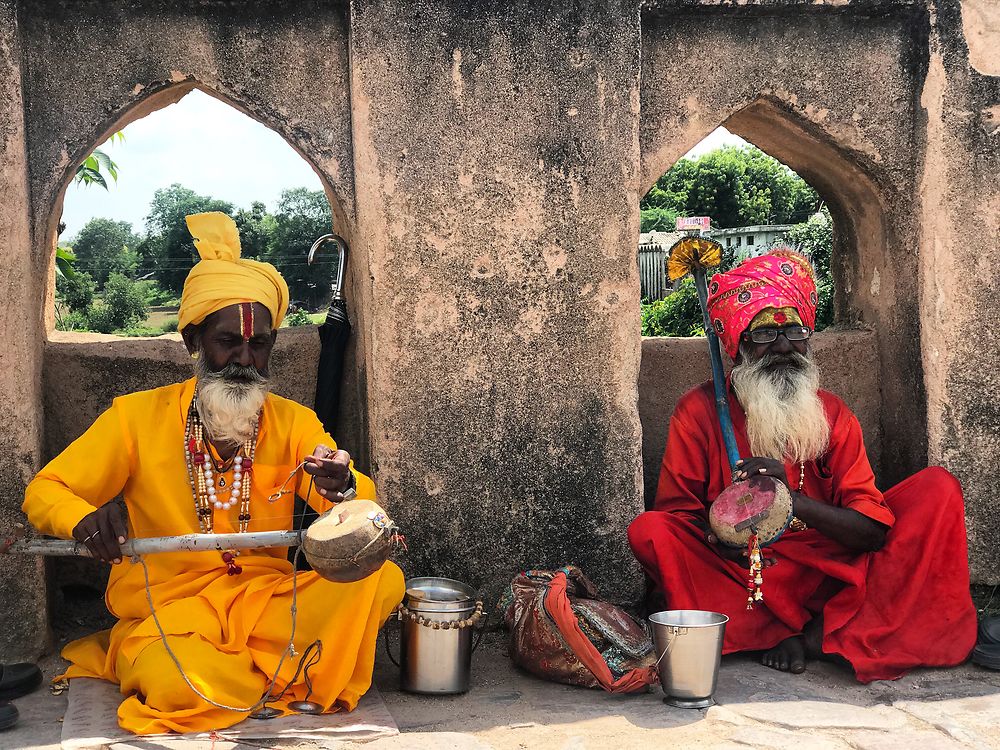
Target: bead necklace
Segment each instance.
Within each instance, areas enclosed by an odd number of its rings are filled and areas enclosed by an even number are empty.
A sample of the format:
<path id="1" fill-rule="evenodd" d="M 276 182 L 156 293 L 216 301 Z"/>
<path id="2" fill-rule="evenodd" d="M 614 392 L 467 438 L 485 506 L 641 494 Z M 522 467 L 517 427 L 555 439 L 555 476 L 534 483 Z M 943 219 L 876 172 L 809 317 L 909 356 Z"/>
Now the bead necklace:
<path id="1" fill-rule="evenodd" d="M 239 504 L 238 533 L 246 533 L 251 519 L 250 510 L 251 479 L 259 427 L 259 418 L 255 424 L 252 438 L 240 445 L 231 460 L 217 464 L 204 434 L 204 427 L 197 409 L 197 394 L 189 407 L 184 438 L 184 448 L 187 470 L 201 533 L 214 533 L 214 510 L 228 511 L 233 505 Z M 243 569 L 234 562 L 239 553 L 235 550 L 227 550 L 221 553 L 229 575 L 238 575 Z M 223 499 L 220 491 L 227 487 L 223 473 L 231 467 L 233 472 L 227 498 Z"/>
<path id="2" fill-rule="evenodd" d="M 802 531 L 808 529 L 808 525 L 795 516 L 793 516 L 789 524 L 789 529 L 794 532 Z M 802 492 L 804 487 L 805 471 L 805 465 L 803 461 L 799 461 L 799 467 L 800 471 L 799 480 L 797 491 Z"/>

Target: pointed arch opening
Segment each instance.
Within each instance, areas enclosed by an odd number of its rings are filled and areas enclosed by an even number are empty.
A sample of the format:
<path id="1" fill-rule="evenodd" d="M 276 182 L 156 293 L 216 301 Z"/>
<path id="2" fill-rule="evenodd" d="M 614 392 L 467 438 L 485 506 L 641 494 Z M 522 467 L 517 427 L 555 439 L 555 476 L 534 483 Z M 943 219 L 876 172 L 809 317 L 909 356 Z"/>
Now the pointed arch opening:
<path id="1" fill-rule="evenodd" d="M 885 198 L 862 161 L 811 122 L 806 122 L 782 103 L 764 96 L 736 110 L 700 134 L 703 138 L 720 125 L 786 165 L 816 190 L 831 215 L 834 227 L 831 266 L 834 285 L 832 327 L 813 338 L 825 385 L 839 394 L 864 417 L 866 440 L 880 485 L 888 486 L 922 463 L 926 455 L 926 423 L 922 379 L 909 363 L 919 360 L 919 334 L 905 312 L 908 300 L 916 300 L 916 273 L 898 273 L 893 264 L 900 243 L 887 226 Z M 643 452 L 647 503 L 654 491 L 672 407 L 683 390 L 709 378 L 707 348 L 701 339 L 644 339 L 639 388 L 640 415 L 643 426 Z M 697 142 L 653 144 L 643 156 L 643 195 Z M 910 435 L 910 443 L 883 439 L 883 435 Z"/>

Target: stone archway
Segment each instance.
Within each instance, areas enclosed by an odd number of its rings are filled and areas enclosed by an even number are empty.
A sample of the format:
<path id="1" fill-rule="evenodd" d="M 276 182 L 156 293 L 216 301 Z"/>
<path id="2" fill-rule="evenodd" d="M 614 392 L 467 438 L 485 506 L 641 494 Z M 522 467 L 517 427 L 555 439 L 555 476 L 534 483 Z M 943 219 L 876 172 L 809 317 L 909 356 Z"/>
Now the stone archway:
<path id="1" fill-rule="evenodd" d="M 772 97 L 761 97 L 730 114 L 719 123 L 792 168 L 819 192 L 829 206 L 836 225 L 833 270 L 836 282 L 835 319 L 838 327 L 874 329 L 876 335 L 840 341 L 837 346 L 878 347 L 877 355 L 859 351 L 856 356 L 865 361 L 872 359 L 877 370 L 867 391 L 878 394 L 880 434 L 906 436 L 906 440 L 875 441 L 880 447 L 872 462 L 881 468 L 879 484 L 891 485 L 926 461 L 926 412 L 922 378 L 903 363 L 919 361 L 919 332 L 913 324 L 917 294 L 917 273 L 901 274 L 895 271 L 901 245 L 891 232 L 883 195 L 860 162 L 837 146 L 833 138 Z M 662 149 L 643 161 L 643 189 L 647 189 L 677 160 Z"/>
<path id="2" fill-rule="evenodd" d="M 57 453 L 84 431 L 117 395 L 190 378 L 190 363 L 175 334 L 155 339 L 125 339 L 114 336 L 52 331 L 54 274 L 52 266 L 63 199 L 76 169 L 76 160 L 65 169 L 62 184 L 44 224 L 48 286 L 45 298 L 48 333 L 44 356 L 43 385 L 45 411 L 43 445 L 43 460 Z M 276 378 L 275 393 L 311 406 L 316 388 L 319 340 L 314 327 L 282 329 L 272 357 L 272 370 Z M 356 335 L 348 348 L 343 391 L 341 424 L 347 425 L 335 436 L 340 444 L 348 445 L 358 464 L 367 467 L 368 459 L 362 377 Z M 231 99 L 194 80 L 167 86 L 119 112 L 112 125 L 91 139 L 80 137 L 76 142 L 84 145 L 78 152 L 80 159 L 114 132 L 173 103 L 197 88 L 251 117 L 247 107 L 234 104 Z M 59 560 L 50 566 L 55 586 L 83 595 L 82 585 L 100 580 L 103 571 L 89 561 Z M 285 138 L 319 176 L 335 217 L 333 229 L 350 240 L 353 228 L 346 218 L 342 199 L 313 161 Z M 54 615 L 59 617 L 61 597 L 53 597 L 57 605 Z M 259 116 L 252 118 L 267 126 Z M 348 299 L 354 301 L 349 288 Z"/>

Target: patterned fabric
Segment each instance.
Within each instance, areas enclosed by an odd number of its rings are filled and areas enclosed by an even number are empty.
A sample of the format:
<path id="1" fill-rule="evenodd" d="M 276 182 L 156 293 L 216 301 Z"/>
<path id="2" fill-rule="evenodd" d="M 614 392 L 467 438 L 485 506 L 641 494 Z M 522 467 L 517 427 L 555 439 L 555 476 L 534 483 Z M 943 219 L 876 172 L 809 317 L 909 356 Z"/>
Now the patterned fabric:
<path id="1" fill-rule="evenodd" d="M 768 307 L 757 314 L 750 323 L 747 330 L 752 331 L 762 328 L 779 328 L 790 325 L 802 325 L 802 320 L 798 313 L 794 307 L 786 307 L 778 308 Z"/>
<path id="2" fill-rule="evenodd" d="M 804 326 L 814 328 L 818 300 L 814 272 L 808 260 L 800 254 L 788 248 L 782 248 L 765 255 L 749 259 L 733 270 L 713 276 L 709 283 L 708 309 L 712 324 L 731 358 L 735 360 L 738 352 L 740 336 L 759 313 L 767 308 L 794 308 L 798 313 Z"/>

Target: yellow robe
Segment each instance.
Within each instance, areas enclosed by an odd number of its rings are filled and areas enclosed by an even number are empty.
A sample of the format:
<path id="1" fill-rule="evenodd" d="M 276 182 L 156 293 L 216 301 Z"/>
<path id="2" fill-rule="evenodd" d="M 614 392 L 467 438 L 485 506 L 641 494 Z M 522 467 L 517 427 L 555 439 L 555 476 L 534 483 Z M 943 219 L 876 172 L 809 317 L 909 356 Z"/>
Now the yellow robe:
<path id="1" fill-rule="evenodd" d="M 83 517 L 121 493 L 128 507 L 130 537 L 190 534 L 199 531 L 183 450 L 185 420 L 194 392 L 194 379 L 183 383 L 121 397 L 85 433 L 45 467 L 28 486 L 23 507 L 32 525 L 41 533 L 67 538 Z M 230 706 L 249 707 L 261 697 L 287 644 L 291 628 L 292 568 L 286 558 L 287 548 L 243 551 L 237 560 L 244 572 L 230 577 L 218 551 L 169 553 L 147 556 L 153 602 L 172 648 L 189 678 L 212 700 Z M 135 733 L 194 732 L 228 727 L 244 719 L 247 714 L 215 708 L 191 692 L 167 653 L 150 615 L 141 565 L 126 560 L 112 568 L 105 603 L 119 621 L 113 628 L 68 644 L 62 654 L 70 663 L 68 677 L 96 677 L 119 683 L 124 699 L 118 710 L 119 725 Z M 378 629 L 402 598 L 404 587 L 400 569 L 389 561 L 376 574 L 353 584 L 332 583 L 309 571 L 298 575 L 295 647 L 300 655 L 316 638 L 323 642 L 322 660 L 309 670 L 314 700 L 330 710 L 339 705 L 351 711 L 370 686 Z M 311 409 L 269 394 L 265 402 L 252 474 L 249 531 L 291 529 L 294 497 L 289 493 L 273 504 L 268 501 L 299 461 L 320 444 L 335 445 Z M 238 504 L 227 511 L 214 510 L 214 532 L 236 532 Z M 276 707 L 304 698 L 307 691 L 301 674 Z M 358 497 L 374 499 L 376 490 L 370 479 L 355 471 Z M 292 679 L 298 659 L 285 658 L 275 693 Z M 314 492 L 308 501 L 318 512 L 329 508 L 329 502 Z M 300 497 L 308 491 L 308 475 L 296 487 Z"/>

